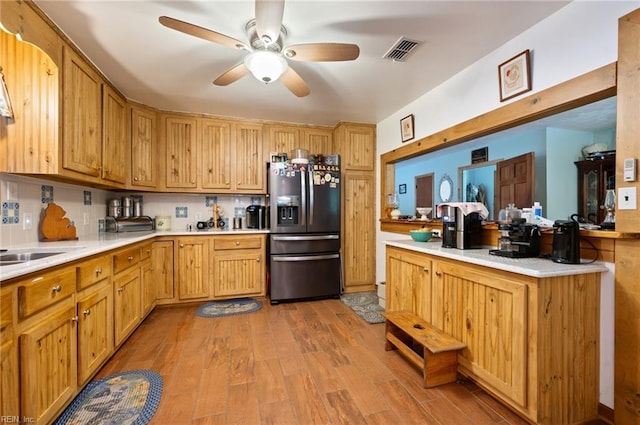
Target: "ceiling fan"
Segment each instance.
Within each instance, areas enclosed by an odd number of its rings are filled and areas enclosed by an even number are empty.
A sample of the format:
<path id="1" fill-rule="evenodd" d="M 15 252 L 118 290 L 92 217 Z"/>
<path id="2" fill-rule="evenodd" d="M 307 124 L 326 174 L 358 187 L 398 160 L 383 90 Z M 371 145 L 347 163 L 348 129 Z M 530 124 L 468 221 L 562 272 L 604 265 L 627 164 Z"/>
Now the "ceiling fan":
<path id="1" fill-rule="evenodd" d="M 287 88 L 298 97 L 303 97 L 309 94 L 310 90 L 302 78 L 289 64 L 288 60 L 317 62 L 322 61 L 350 61 L 358 58 L 360 50 L 356 44 L 336 43 L 309 43 L 284 46 L 288 32 L 282 24 L 284 8 L 284 0 L 256 0 L 255 9 L 255 19 L 250 20 L 245 27 L 248 43 L 243 42 L 232 37 L 189 23 L 165 16 L 159 17 L 159 22 L 166 27 L 228 47 L 248 52 L 242 62 L 230 68 L 213 81 L 214 85 L 223 86 L 231 84 L 251 72 L 260 81 L 268 84 L 280 79 Z"/>

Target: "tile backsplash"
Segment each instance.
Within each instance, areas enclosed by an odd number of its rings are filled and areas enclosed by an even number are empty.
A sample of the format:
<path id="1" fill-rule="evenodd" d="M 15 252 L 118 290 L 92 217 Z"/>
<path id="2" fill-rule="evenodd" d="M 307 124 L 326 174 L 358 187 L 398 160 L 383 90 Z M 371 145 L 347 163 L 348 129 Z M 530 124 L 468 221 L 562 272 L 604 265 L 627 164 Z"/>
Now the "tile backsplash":
<path id="1" fill-rule="evenodd" d="M 261 195 L 226 195 L 204 194 L 169 194 L 138 192 L 116 192 L 16 175 L 0 173 L 0 196 L 2 220 L 0 224 L 0 249 L 38 242 L 38 226 L 47 204 L 54 202 L 62 207 L 66 212 L 66 218 L 73 222 L 79 239 L 96 237 L 104 227 L 104 219 L 107 212 L 107 204 L 110 199 L 131 196 L 142 200 L 142 214 L 152 217 L 159 216 L 171 216 L 171 230 L 186 230 L 190 224 L 195 229 L 196 221 L 205 221 L 212 217 L 212 205 L 217 204 L 221 208 L 223 217 L 233 217 L 235 213 L 245 209 L 250 204 L 265 204 L 265 197 Z M 31 229 L 27 229 L 29 221 L 25 227 L 25 214 L 32 216 Z M 7 199 L 9 191 L 13 194 L 12 199 Z M 14 190 L 8 191 L 8 185 L 12 185 Z"/>

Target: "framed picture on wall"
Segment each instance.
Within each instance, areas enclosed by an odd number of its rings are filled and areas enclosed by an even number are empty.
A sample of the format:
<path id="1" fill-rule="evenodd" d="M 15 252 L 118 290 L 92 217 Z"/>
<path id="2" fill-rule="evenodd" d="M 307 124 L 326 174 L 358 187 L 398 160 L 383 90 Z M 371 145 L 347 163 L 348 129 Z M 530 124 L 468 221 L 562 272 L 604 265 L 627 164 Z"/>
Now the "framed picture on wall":
<path id="1" fill-rule="evenodd" d="M 499 75 L 500 97 L 501 102 L 519 95 L 532 89 L 531 82 L 531 75 L 530 54 L 530 50 L 525 50 L 512 58 L 504 62 L 498 66 Z"/>
<path id="2" fill-rule="evenodd" d="M 2 72 L 2 68 L 0 66 L 0 116 L 5 117 L 12 119 L 14 118 L 13 112 L 8 93 L 7 89 Z"/>
<path id="3" fill-rule="evenodd" d="M 407 190 L 407 188 L 406 184 L 400 184 L 399 187 L 399 194 L 406 194 Z"/>
<path id="4" fill-rule="evenodd" d="M 414 115 L 412 114 L 407 116 L 400 121 L 401 127 L 401 136 L 402 142 L 406 142 L 414 138 Z"/>

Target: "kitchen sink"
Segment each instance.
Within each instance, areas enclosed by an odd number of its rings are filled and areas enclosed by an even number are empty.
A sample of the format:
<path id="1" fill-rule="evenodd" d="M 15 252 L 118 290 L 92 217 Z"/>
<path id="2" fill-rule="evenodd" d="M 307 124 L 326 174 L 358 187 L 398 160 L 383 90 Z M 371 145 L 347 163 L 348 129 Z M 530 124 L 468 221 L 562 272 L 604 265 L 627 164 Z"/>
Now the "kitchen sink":
<path id="1" fill-rule="evenodd" d="M 27 251 L 27 252 L 12 253 L 8 253 L 0 254 L 0 266 L 5 265 L 9 265 L 18 264 L 26 262 L 40 259 L 64 253 L 67 251 L 41 251 L 31 252 Z"/>

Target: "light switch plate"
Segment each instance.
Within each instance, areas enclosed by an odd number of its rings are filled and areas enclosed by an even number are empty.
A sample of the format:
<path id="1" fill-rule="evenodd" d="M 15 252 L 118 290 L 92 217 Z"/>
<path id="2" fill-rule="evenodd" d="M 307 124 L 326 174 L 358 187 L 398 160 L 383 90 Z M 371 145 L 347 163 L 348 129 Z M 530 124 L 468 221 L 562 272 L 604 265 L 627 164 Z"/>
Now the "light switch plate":
<path id="1" fill-rule="evenodd" d="M 23 225 L 23 230 L 31 230 L 33 225 L 33 218 L 32 213 L 23 213 L 23 217 L 22 221 Z"/>
<path id="2" fill-rule="evenodd" d="M 623 188 L 618 188 L 618 210 L 633 210 L 637 209 L 637 191 L 635 187 L 627 187 Z"/>
<path id="3" fill-rule="evenodd" d="M 18 184 L 15 182 L 6 181 L 6 200 L 9 201 L 14 201 L 18 200 Z"/>

